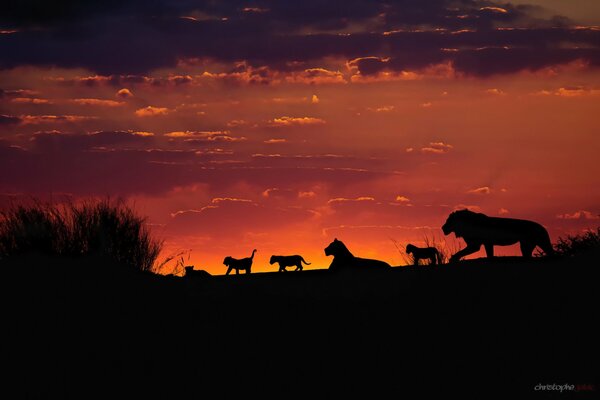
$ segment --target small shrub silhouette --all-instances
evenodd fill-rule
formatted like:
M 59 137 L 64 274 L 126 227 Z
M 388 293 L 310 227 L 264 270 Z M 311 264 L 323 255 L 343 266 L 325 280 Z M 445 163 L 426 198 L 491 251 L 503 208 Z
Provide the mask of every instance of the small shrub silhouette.
M 581 234 L 575 235 L 569 235 L 564 238 L 560 237 L 554 245 L 554 249 L 558 255 L 569 257 L 573 256 L 588 255 L 600 255 L 600 226 L 594 230 L 589 230 Z
M 14 205 L 0 212 L 0 257 L 5 257 L 33 253 L 55 256 L 67 256 L 71 257 L 84 256 L 100 257 L 136 270 L 154 272 L 156 259 L 162 247 L 162 242 L 154 239 L 146 226 L 146 219 L 139 216 L 121 200 L 114 201 L 106 199 L 85 201 L 78 204 L 71 202 L 60 205 L 35 201 L 31 204 Z

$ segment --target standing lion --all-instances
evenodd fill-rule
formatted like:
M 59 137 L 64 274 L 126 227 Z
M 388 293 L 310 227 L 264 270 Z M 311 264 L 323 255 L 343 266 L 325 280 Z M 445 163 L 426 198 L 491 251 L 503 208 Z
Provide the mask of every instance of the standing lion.
M 463 238 L 467 246 L 450 257 L 450 261 L 457 261 L 470 254 L 477 252 L 483 244 L 487 257 L 494 257 L 493 247 L 511 245 L 519 243 L 523 257 L 530 258 L 537 245 L 548 255 L 555 254 L 547 230 L 540 224 L 532 221 L 518 219 L 493 217 L 463 209 L 451 213 L 442 228 L 445 235 L 455 232 L 456 237 Z

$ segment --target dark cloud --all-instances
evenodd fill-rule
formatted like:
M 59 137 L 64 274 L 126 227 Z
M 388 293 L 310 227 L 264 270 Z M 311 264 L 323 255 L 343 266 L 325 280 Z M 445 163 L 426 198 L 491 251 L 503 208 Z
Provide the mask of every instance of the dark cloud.
M 219 239 L 241 238 L 248 232 L 255 232 L 268 231 L 281 226 L 282 221 L 285 221 L 287 227 L 305 221 L 313 216 L 309 211 L 297 208 L 270 207 L 243 199 L 226 199 L 213 199 L 211 203 L 202 206 L 194 210 L 182 210 L 174 215 L 167 227 L 172 231 L 181 234 L 208 234 Z
M 0 18 L 0 25 L 18 30 L 0 37 L 0 67 L 7 68 L 25 64 L 88 68 L 95 72 L 107 75 L 114 85 L 146 81 L 143 74 L 157 68 L 173 66 L 183 58 L 209 58 L 227 62 L 245 60 L 251 65 L 282 69 L 289 68 L 290 62 L 311 63 L 317 67 L 319 60 L 329 56 L 351 59 L 362 58 L 357 67 L 365 76 L 383 69 L 418 68 L 445 61 L 454 61 L 459 71 L 480 76 L 537 68 L 582 58 L 596 66 L 600 32 L 596 29 L 575 29 L 565 17 L 538 19 L 534 7 L 489 0 L 374 1 L 354 0 L 341 3 L 322 0 L 286 1 L 265 0 L 250 4 L 244 1 L 151 1 L 131 0 L 102 2 L 80 1 L 47 2 L 31 1 L 11 2 Z M 512 65 L 495 63 L 501 52 L 476 50 L 494 47 L 515 48 L 516 53 L 504 55 L 520 59 Z M 185 84 L 192 81 L 183 75 L 170 83 Z M 90 77 L 89 84 L 98 83 Z M 451 54 L 448 49 L 460 50 Z
M 68 152 L 76 150 L 90 149 L 96 147 L 118 146 L 123 147 L 129 145 L 150 145 L 153 141 L 153 136 L 147 133 L 142 133 L 130 131 L 101 131 L 88 134 L 80 134 L 62 133 L 58 131 L 42 131 L 34 134 L 31 139 L 33 145 L 32 150 L 41 150 L 45 152 L 52 151 Z
M 227 151 L 208 150 L 204 147 L 187 150 L 151 147 L 155 139 L 150 136 L 140 136 L 130 131 L 100 132 L 92 134 L 72 134 L 51 131 L 34 134 L 25 148 L 15 146 L 5 141 L 0 141 L 0 171 L 12 171 L 0 177 L 0 192 L 42 193 L 57 192 L 72 193 L 76 195 L 104 195 L 108 193 L 122 195 L 145 194 L 162 194 L 173 188 L 202 183 L 215 192 L 225 192 L 238 185 L 252 183 L 260 194 L 267 188 L 283 188 L 292 184 L 304 187 L 311 187 L 317 183 L 326 183 L 334 187 L 343 187 L 371 180 L 387 173 L 352 168 L 351 158 L 314 156 L 290 157 L 283 160 L 262 159 Z
M 0 114 L 0 126 L 5 125 L 14 125 L 18 124 L 22 122 L 22 119 L 19 117 L 7 115 Z

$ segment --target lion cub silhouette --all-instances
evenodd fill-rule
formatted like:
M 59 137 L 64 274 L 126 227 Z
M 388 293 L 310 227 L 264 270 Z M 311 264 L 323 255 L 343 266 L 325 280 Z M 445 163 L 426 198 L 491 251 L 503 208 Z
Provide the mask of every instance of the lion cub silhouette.
M 258 250 L 254 249 L 251 256 L 246 258 L 241 259 L 237 259 L 230 256 L 225 257 L 223 264 L 228 267 L 226 275 L 229 275 L 233 268 L 234 269 L 238 275 L 240 270 L 245 270 L 247 274 L 251 273 L 251 269 L 255 252 Z
M 430 260 L 430 265 L 442 264 L 441 258 L 438 250 L 434 247 L 428 247 L 422 248 L 415 246 L 409 243 L 406 247 L 406 254 L 412 254 L 414 261 L 414 265 L 418 265 L 420 260 Z
M 276 255 L 272 255 L 269 261 L 271 265 L 277 262 L 279 265 L 279 272 L 287 271 L 286 267 L 291 266 L 296 266 L 295 271 L 302 271 L 303 269 L 302 263 L 307 264 L 305 265 L 310 265 L 310 263 L 306 262 L 301 255 L 280 256 Z

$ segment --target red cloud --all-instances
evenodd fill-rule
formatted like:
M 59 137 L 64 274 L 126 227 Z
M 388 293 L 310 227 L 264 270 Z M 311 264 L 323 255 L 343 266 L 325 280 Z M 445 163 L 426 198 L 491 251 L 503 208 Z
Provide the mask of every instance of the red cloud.
M 283 116 L 269 121 L 269 125 L 276 127 L 295 126 L 312 125 L 316 125 L 325 124 L 326 121 L 320 118 L 310 117 L 295 117 Z
M 133 93 L 128 89 L 126 88 L 121 88 L 116 94 L 117 97 L 124 98 L 129 98 L 134 97 Z
M 453 147 L 452 145 L 444 143 L 445 142 L 431 142 L 428 146 L 422 147 L 421 150 L 422 153 L 433 154 L 444 154 L 450 151 Z
M 491 193 L 491 189 L 487 186 L 483 186 L 485 187 L 481 187 L 473 189 L 467 191 L 468 194 L 485 195 L 487 195 Z
M 117 107 L 125 105 L 126 103 L 112 100 L 99 99 L 91 98 L 80 98 L 78 99 L 73 99 L 69 101 L 75 104 L 87 106 L 98 106 L 113 107 Z
M 139 109 L 135 111 L 135 115 L 139 117 L 144 117 L 159 116 L 166 115 L 171 111 L 167 108 L 159 107 L 147 106 L 147 107 Z
M 572 220 L 599 220 L 600 218 L 600 214 L 595 214 L 589 211 L 585 210 L 580 210 L 570 214 L 566 213 L 557 215 L 557 218 L 561 219 Z

